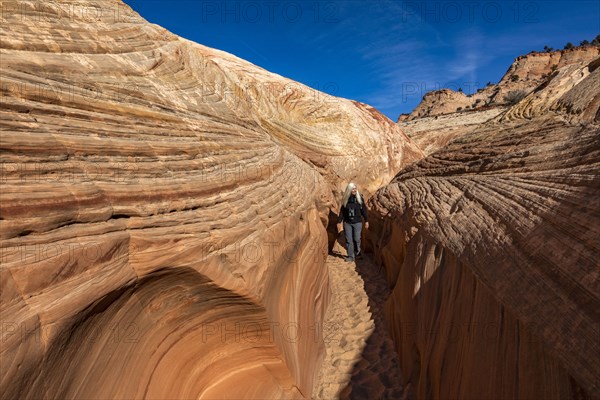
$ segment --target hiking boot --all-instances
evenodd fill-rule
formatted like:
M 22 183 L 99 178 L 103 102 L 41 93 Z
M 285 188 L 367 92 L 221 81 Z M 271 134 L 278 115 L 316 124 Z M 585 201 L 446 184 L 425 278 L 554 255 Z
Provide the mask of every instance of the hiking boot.
M 356 258 L 362 258 L 363 255 L 361 251 L 358 251 L 356 254 Z
M 353 262 L 356 260 L 352 257 L 346 257 L 343 259 L 347 262 Z

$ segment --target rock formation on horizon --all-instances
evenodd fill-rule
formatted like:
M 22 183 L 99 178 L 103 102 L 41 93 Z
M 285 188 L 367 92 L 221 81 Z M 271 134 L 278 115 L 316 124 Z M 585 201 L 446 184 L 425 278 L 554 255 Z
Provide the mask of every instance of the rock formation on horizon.
M 387 303 L 386 316 L 400 356 L 405 384 L 420 399 L 600 399 L 600 57 L 559 67 L 548 81 L 513 106 L 485 118 L 472 116 L 427 118 L 420 121 L 432 138 L 428 157 L 408 167 L 370 199 L 372 240 L 377 260 L 383 265 L 392 293 Z M 453 140 L 434 141 L 437 128 L 453 135 Z
M 4 1 L 0 31 L 1 116 L 0 157 L 1 168 L 0 219 L 1 244 L 0 317 L 2 324 L 0 390 L 6 398 L 308 398 L 323 356 L 322 320 L 329 301 L 328 276 L 323 262 L 329 245 L 326 229 L 331 209 L 337 209 L 338 192 L 350 179 L 360 184 L 368 195 L 390 180 L 402 167 L 422 157 L 422 151 L 403 134 L 398 126 L 370 106 L 326 95 L 223 52 L 192 43 L 145 21 L 119 0 L 68 3 L 57 1 Z
M 581 47 L 550 52 L 533 52 L 516 58 L 498 84 L 489 84 L 475 93 L 470 95 L 450 89 L 444 89 L 432 91 L 425 94 L 421 102 L 403 121 L 408 121 L 426 117 L 432 117 L 455 113 L 461 111 L 490 109 L 490 107 L 511 106 L 510 100 L 506 98 L 509 93 L 521 91 L 526 95 L 530 93 L 540 86 L 553 79 L 559 70 L 569 65 L 587 63 L 600 56 L 600 46 L 589 45 Z
M 552 52 L 535 52 L 518 57 L 498 84 L 487 86 L 476 93 L 468 96 L 463 93 L 447 89 L 429 92 L 411 114 L 403 116 L 397 123 L 428 155 L 444 146 L 454 139 L 476 129 L 482 124 L 492 120 L 517 103 L 524 104 L 534 102 L 536 106 L 526 105 L 512 109 L 512 115 L 524 107 L 534 114 L 521 116 L 530 118 L 534 116 L 536 107 L 542 111 L 560 106 L 550 104 L 589 74 L 590 64 L 600 56 L 600 46 L 586 46 Z
M 147 22 L 119 0 L 73 2 L 3 1 L 0 29 L 0 312 L 0 394 L 7 399 L 70 398 L 310 398 L 324 357 L 323 320 L 332 298 L 325 261 L 331 239 L 326 228 L 338 206 L 339 192 L 348 181 L 356 181 L 371 199 L 371 246 L 391 289 L 385 314 L 401 364 L 406 396 L 422 399 L 481 398 L 600 399 L 600 285 L 600 61 L 597 55 L 568 51 L 523 57 L 517 65 L 498 92 L 482 92 L 493 106 L 470 113 L 420 117 L 417 123 L 395 124 L 368 105 L 333 97 L 272 73 L 229 54 L 191 42 Z M 531 91 L 514 105 L 503 104 L 503 93 L 521 81 Z M 408 129 L 429 157 L 402 131 Z

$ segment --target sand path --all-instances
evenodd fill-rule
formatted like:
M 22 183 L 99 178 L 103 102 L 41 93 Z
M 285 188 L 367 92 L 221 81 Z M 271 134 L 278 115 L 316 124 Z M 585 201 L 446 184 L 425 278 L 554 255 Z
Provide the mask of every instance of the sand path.
M 354 263 L 344 262 L 343 257 L 345 251 L 340 243 L 336 243 L 332 252 L 328 257 L 327 262 L 332 293 L 331 304 L 325 316 L 324 331 L 326 354 L 319 376 L 314 388 L 312 399 L 404 399 L 408 398 L 401 385 L 399 361 L 383 319 L 383 305 L 389 293 L 385 279 L 368 254 Z

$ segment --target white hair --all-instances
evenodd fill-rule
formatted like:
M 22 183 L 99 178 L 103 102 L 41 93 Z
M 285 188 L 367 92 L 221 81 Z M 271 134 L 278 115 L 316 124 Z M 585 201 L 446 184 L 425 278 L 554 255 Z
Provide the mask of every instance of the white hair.
M 357 188 L 357 186 L 356 184 L 351 182 L 347 186 L 344 193 L 342 203 L 346 208 L 349 199 L 352 193 L 352 189 Z M 363 204 L 363 200 L 362 196 L 357 189 L 356 194 L 356 198 L 358 203 L 362 205 Z

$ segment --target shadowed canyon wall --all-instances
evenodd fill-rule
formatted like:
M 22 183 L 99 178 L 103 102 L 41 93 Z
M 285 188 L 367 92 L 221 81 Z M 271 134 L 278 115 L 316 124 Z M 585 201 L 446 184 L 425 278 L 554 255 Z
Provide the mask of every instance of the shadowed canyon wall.
M 463 130 L 453 141 L 401 172 L 369 201 L 373 216 L 371 230 L 377 261 L 383 264 L 392 293 L 386 305 L 386 315 L 401 360 L 405 383 L 419 399 L 600 399 L 600 201 L 600 77 L 599 60 L 561 67 L 553 80 L 489 122 Z
M 2 345 L 0 352 L 0 390 L 5 398 L 297 398 L 309 396 L 323 356 L 322 319 L 329 302 L 328 274 L 324 266 L 328 240 L 325 228 L 339 189 L 352 179 L 372 193 L 402 168 L 423 155 L 396 125 L 367 105 L 330 96 L 269 72 L 226 53 L 189 42 L 143 20 L 121 1 L 73 2 L 3 1 L 0 72 L 2 94 L 0 152 L 2 170 L 0 218 L 1 237 L 0 302 Z

